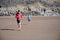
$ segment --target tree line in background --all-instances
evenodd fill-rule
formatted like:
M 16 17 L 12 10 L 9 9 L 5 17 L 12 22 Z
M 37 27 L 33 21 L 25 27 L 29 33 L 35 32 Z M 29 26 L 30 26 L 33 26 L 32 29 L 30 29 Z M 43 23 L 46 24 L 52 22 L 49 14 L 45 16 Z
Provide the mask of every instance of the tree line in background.
M 32 11 L 31 8 L 28 7 L 28 10 L 23 11 L 25 10 L 21 11 L 24 17 L 25 16 L 29 15 L 34 16 L 46 16 L 44 15 L 48 16 L 57 15 L 55 16 L 60 15 L 60 9 L 57 8 L 56 10 L 58 11 L 50 10 L 43 9 L 40 13 L 40 11 L 38 8 L 39 11 Z M 6 9 L 2 10 L 4 9 L 0 9 L 0 16 L 15 16 L 16 14 L 18 9 L 10 10 Z M 26 11 L 27 11 L 27 12 L 26 13 Z
M 49 2 L 49 0 L 44 0 L 46 1 L 42 0 L 0 0 L 0 6 L 5 7 L 12 6 L 16 6 L 18 4 L 22 4 L 26 5 L 31 4 L 38 2 L 45 4 L 43 5 L 54 6 L 60 6 L 60 2 L 58 2 L 51 0 L 54 2 Z

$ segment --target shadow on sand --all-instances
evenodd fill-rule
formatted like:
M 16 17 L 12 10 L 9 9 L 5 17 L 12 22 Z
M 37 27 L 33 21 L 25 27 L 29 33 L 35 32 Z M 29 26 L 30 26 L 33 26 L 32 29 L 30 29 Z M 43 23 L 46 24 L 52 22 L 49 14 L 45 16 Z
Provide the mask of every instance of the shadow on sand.
M 16 30 L 14 29 L 0 29 L 1 30 Z

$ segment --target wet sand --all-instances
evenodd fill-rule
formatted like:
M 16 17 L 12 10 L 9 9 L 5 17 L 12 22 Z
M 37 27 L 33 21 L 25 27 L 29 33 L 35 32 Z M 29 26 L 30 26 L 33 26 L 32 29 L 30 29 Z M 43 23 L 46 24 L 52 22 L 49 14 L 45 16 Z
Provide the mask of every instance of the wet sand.
M 10 17 L 8 16 L 5 17 L 5 16 L 2 17 L 1 15 L 0 20 L 0 40 L 60 40 L 60 16 L 52 17 L 46 17 L 48 16 L 44 17 L 41 16 L 39 17 L 40 16 L 34 17 L 33 16 L 31 22 L 29 22 L 27 21 L 27 17 L 23 17 L 23 20 L 22 23 L 23 21 L 22 26 L 22 30 L 20 31 L 14 30 L 17 29 L 17 24 L 16 20 L 14 16 L 12 17 L 11 15 Z

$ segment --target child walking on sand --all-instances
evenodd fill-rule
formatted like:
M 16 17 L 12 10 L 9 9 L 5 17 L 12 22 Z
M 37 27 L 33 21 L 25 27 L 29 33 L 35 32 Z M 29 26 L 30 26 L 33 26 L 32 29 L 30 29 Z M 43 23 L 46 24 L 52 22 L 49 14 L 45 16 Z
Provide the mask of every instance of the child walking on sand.
M 19 9 L 17 13 L 16 12 L 16 17 L 18 26 L 18 30 L 21 30 L 22 20 L 22 14 Z

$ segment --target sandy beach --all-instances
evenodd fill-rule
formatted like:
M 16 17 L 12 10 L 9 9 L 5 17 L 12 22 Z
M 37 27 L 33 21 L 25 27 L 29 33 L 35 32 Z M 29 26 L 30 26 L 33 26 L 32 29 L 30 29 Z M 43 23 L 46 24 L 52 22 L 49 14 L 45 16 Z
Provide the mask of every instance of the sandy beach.
M 17 29 L 17 24 L 16 20 L 14 16 L 0 16 L 0 40 L 60 40 L 60 16 L 50 16 L 52 17 L 48 16 L 50 17 L 44 16 L 46 17 L 42 16 L 38 16 L 30 17 L 32 18 L 30 23 L 29 21 L 28 23 L 27 18 L 26 16 L 23 17 L 22 26 L 22 30 L 20 31 L 14 30 Z

